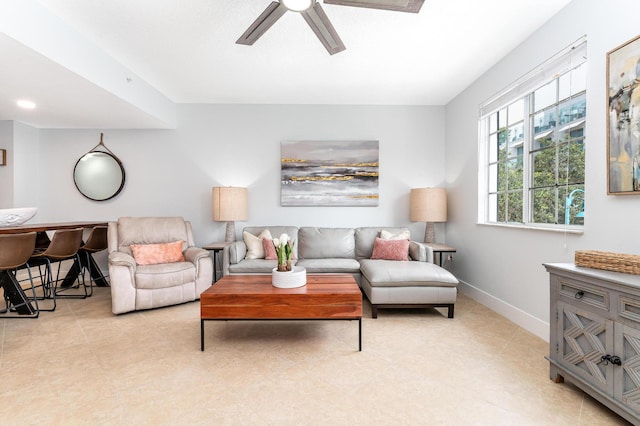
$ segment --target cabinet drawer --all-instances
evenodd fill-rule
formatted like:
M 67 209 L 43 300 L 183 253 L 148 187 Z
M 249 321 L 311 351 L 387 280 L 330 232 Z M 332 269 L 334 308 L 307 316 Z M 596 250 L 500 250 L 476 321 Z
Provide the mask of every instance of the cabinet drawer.
M 635 323 L 635 328 L 640 328 L 640 298 L 635 297 L 631 295 L 625 294 L 620 294 L 618 298 L 618 315 L 623 318 L 631 321 Z
M 598 308 L 608 312 L 610 309 L 610 301 L 608 292 L 600 288 L 595 288 L 583 282 L 563 278 L 558 279 L 559 288 L 558 293 L 562 296 L 572 299 L 572 304 L 578 306 L 582 304 Z

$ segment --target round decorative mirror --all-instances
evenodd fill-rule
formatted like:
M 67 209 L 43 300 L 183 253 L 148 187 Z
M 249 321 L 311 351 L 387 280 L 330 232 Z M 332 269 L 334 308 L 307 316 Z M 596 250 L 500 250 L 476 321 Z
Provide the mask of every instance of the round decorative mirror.
M 104 201 L 112 198 L 119 194 L 124 186 L 125 180 L 125 171 L 119 159 L 104 146 L 101 133 L 100 144 L 82 156 L 77 162 L 74 168 L 74 181 L 77 188 L 82 195 L 94 201 Z M 106 151 L 97 150 L 101 145 Z

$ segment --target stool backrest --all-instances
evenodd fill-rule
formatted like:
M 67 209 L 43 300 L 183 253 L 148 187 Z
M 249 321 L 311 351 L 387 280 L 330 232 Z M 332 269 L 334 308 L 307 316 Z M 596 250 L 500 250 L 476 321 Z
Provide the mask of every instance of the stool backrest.
M 73 256 L 77 253 L 82 244 L 83 228 L 75 228 L 77 229 L 63 230 L 56 230 L 50 243 L 47 249 L 40 255 L 55 260 L 63 260 Z
M 36 239 L 36 232 L 28 232 L 30 233 L 10 234 L 4 234 L 0 235 L 0 270 L 11 270 L 23 265 L 27 262 L 34 251 Z
M 96 252 L 104 250 L 108 248 L 107 239 L 107 226 L 95 226 L 90 232 L 86 242 L 81 248 L 81 249 L 92 252 Z

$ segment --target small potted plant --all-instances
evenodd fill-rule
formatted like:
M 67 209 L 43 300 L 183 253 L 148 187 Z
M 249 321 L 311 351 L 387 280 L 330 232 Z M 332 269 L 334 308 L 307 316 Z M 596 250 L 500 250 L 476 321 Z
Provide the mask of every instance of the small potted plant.
M 273 239 L 273 243 L 275 248 L 277 259 L 277 267 L 272 270 L 272 285 L 279 288 L 291 288 L 300 287 L 306 285 L 306 269 L 303 267 L 292 267 L 292 262 L 294 243 L 290 237 L 285 232 L 278 238 Z
M 275 248 L 278 263 L 277 266 L 277 271 L 281 272 L 292 271 L 292 267 L 291 263 L 293 252 L 293 243 L 290 237 L 285 233 L 284 233 L 278 238 L 273 239 L 273 243 Z

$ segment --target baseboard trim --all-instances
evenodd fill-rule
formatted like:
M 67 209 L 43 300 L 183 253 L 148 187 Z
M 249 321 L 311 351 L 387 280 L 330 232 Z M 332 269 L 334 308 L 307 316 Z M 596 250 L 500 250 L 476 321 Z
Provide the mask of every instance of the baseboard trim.
M 485 306 L 510 320 L 519 326 L 541 338 L 545 341 L 549 343 L 549 324 L 494 296 L 463 281 L 459 281 L 458 290 Z

